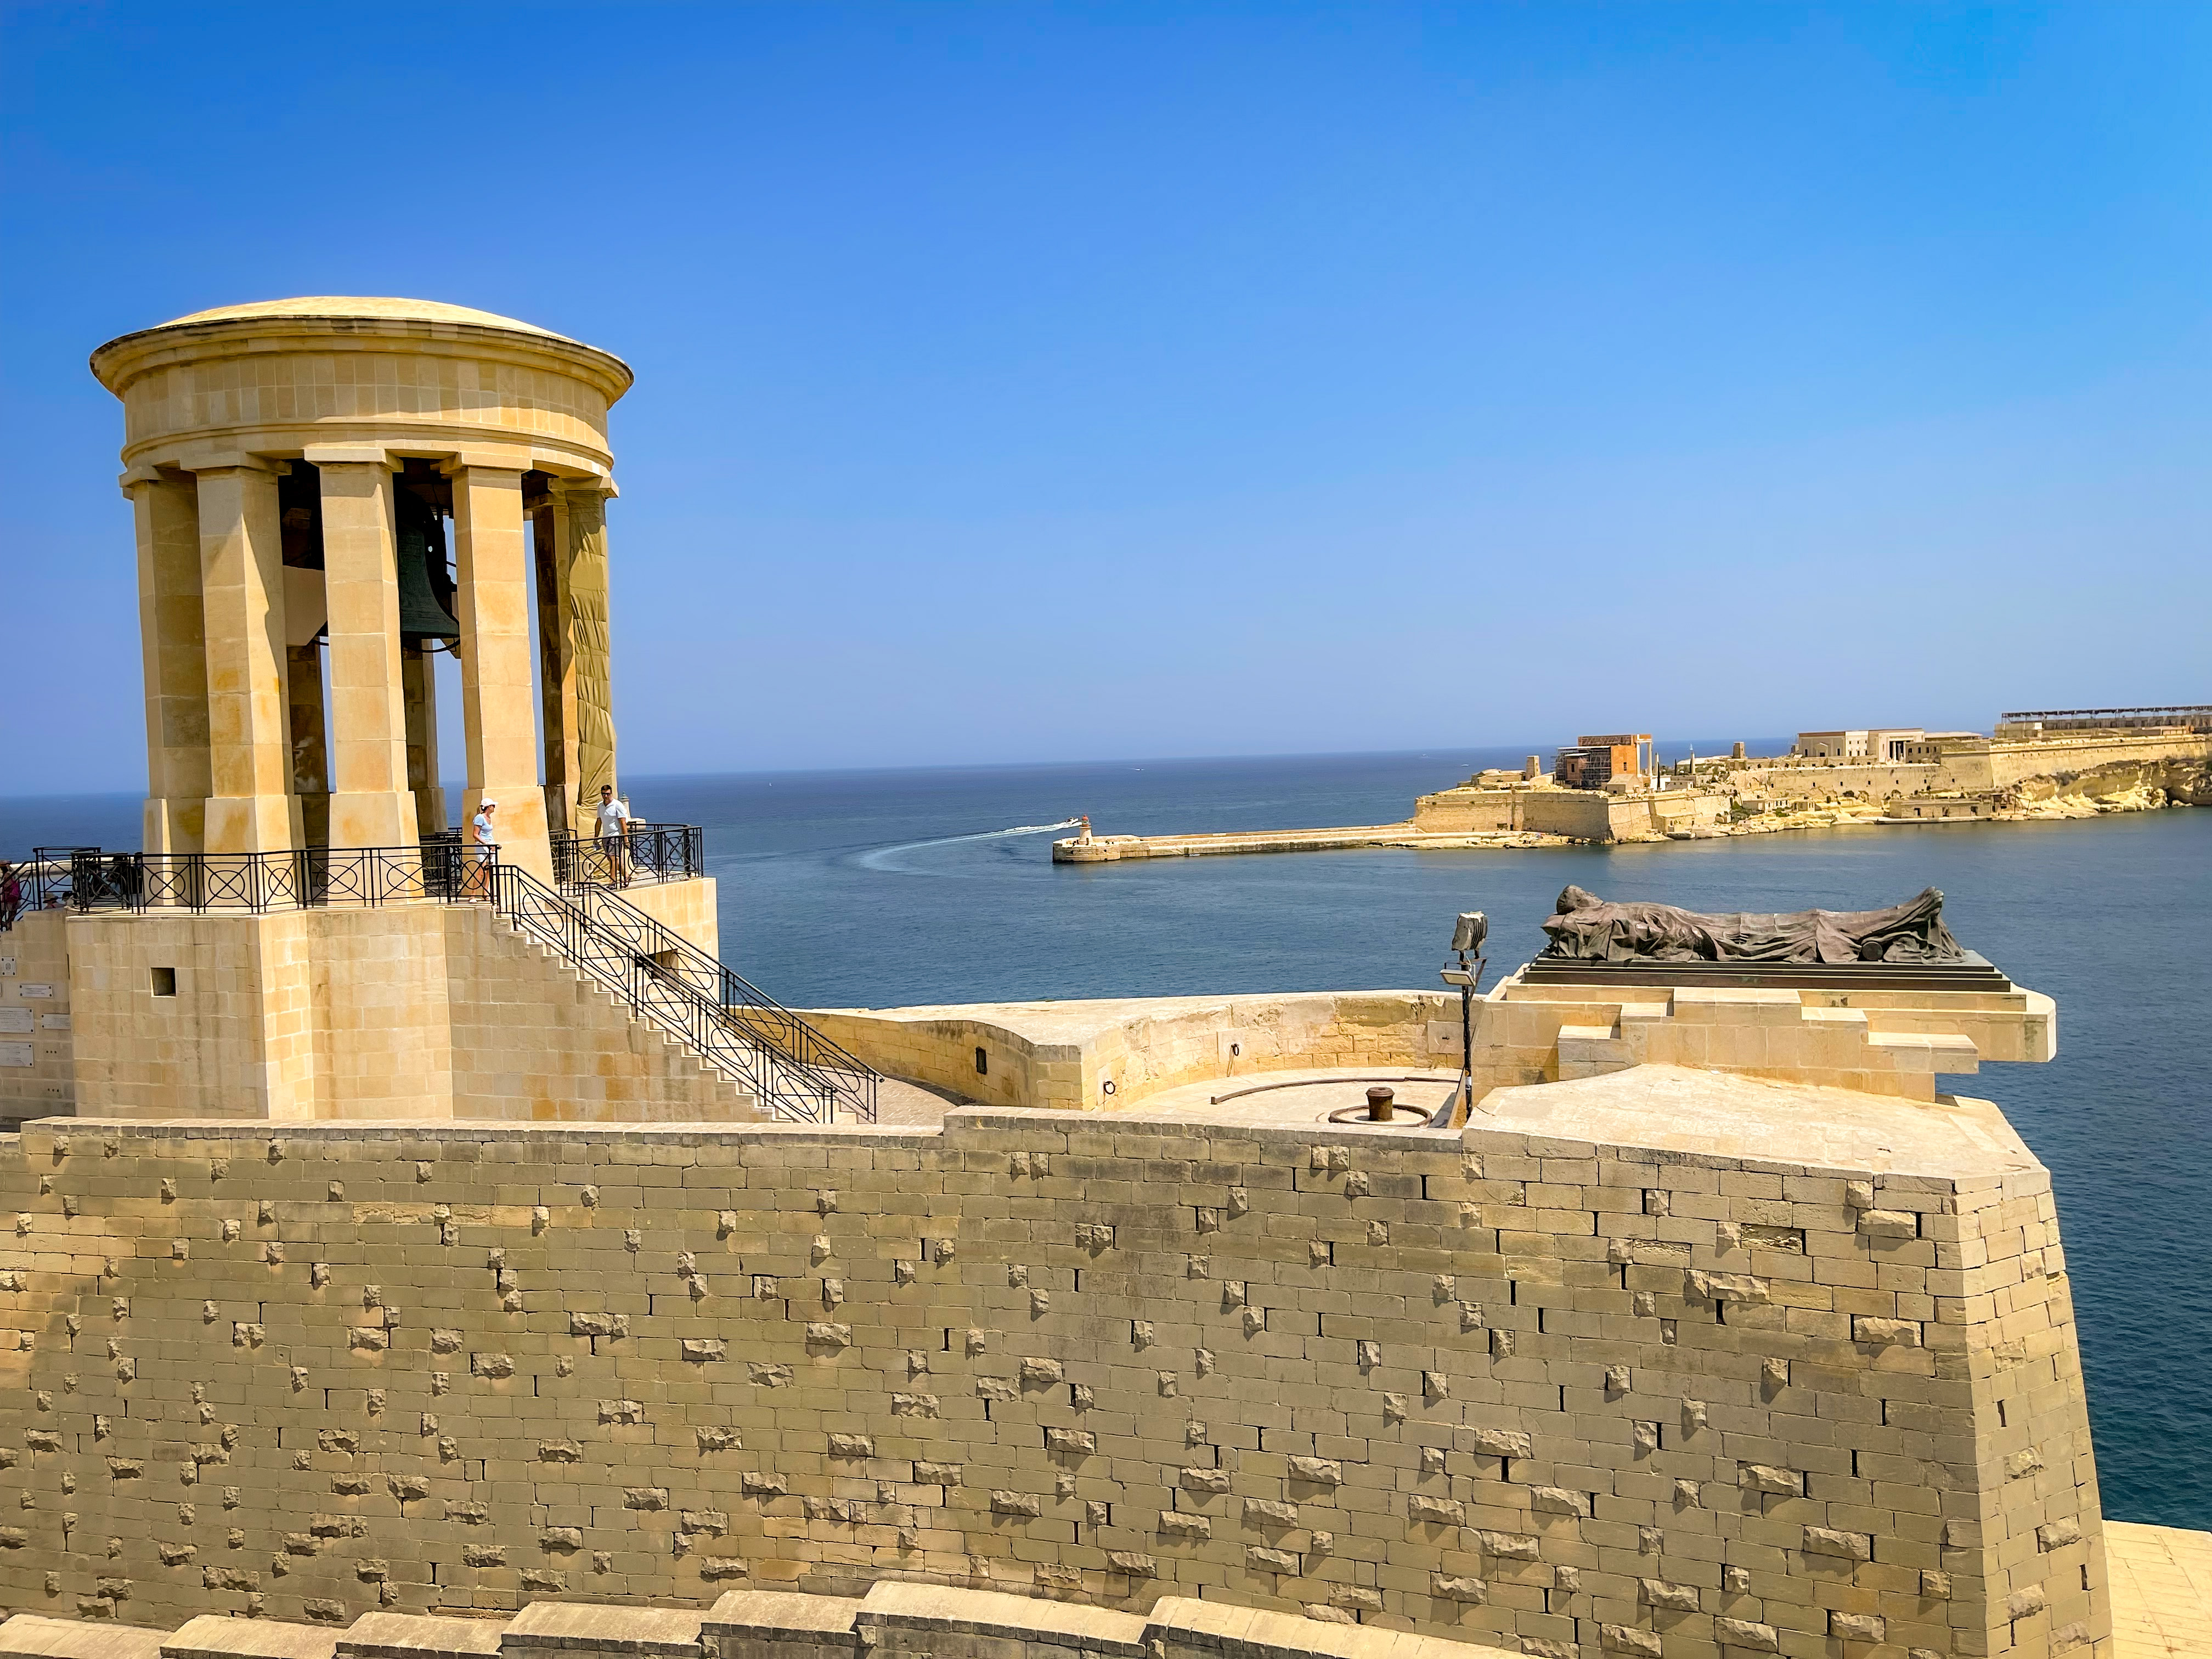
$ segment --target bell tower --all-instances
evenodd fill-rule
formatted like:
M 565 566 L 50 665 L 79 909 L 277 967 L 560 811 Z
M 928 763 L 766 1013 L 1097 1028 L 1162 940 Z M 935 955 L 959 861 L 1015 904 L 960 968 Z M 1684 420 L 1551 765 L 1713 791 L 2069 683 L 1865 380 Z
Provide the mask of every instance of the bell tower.
M 495 799 L 501 860 L 550 879 L 550 843 L 616 775 L 608 641 L 605 502 L 613 489 L 607 412 L 633 381 L 619 358 L 528 324 L 454 306 L 394 299 L 316 297 L 205 311 L 108 342 L 92 355 L 93 372 L 125 405 L 123 488 L 137 514 L 149 771 L 144 845 L 148 852 L 239 854 L 410 846 L 452 823 L 439 781 L 435 658 L 459 659 L 468 787 L 457 817 Z

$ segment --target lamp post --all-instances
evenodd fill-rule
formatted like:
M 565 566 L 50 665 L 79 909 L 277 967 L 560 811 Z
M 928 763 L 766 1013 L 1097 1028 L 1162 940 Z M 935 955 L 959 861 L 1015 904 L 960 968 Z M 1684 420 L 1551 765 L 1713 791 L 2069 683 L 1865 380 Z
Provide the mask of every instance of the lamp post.
M 1462 1001 L 1462 1066 L 1458 1088 L 1431 1120 L 1430 1127 L 1451 1128 L 1463 1102 L 1470 1114 L 1473 1102 L 1472 1077 L 1472 1004 L 1486 959 L 1480 953 L 1487 932 L 1486 915 L 1479 911 L 1461 914 L 1457 918 L 1451 948 L 1457 959 L 1456 966 L 1441 969 L 1443 981 L 1459 988 Z

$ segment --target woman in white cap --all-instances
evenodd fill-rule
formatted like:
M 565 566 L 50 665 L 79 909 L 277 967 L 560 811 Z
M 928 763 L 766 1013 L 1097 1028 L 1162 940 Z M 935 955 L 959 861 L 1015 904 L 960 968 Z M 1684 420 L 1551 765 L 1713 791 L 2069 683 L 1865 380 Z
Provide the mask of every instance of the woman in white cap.
M 471 830 L 476 850 L 473 891 L 481 895 L 488 890 L 489 868 L 495 857 L 497 845 L 493 828 L 497 802 L 488 796 L 481 800 L 478 811 L 471 820 Z

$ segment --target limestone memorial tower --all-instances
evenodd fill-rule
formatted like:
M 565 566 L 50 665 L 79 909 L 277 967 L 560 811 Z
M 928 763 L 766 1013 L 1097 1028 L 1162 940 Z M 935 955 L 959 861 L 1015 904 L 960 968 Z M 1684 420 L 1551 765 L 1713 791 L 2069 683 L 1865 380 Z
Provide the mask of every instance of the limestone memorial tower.
M 301 298 L 206 311 L 112 340 L 92 354 L 92 370 L 125 406 L 123 489 L 134 504 L 149 764 L 142 841 L 135 848 L 40 848 L 20 870 L 29 898 L 3 951 L 12 1026 L 33 1037 L 0 1047 L 0 1123 L 55 1110 L 128 1117 L 489 1118 L 613 1121 L 872 1116 L 872 1074 L 720 963 L 714 893 L 696 826 L 632 822 L 620 837 L 599 838 L 591 810 L 617 778 L 609 628 L 609 410 L 634 379 L 620 359 L 526 323 L 451 305 L 381 298 Z M 466 793 L 449 805 L 440 785 L 439 659 L 457 658 Z M 483 801 L 497 801 L 494 854 L 455 841 Z
M 92 354 L 93 372 L 125 405 L 123 487 L 136 509 L 149 771 L 144 846 L 149 852 L 233 854 L 409 846 L 448 825 L 439 781 L 432 654 L 459 655 L 467 749 L 465 820 L 485 796 L 497 799 L 501 860 L 550 878 L 549 842 L 614 777 L 605 503 L 613 491 L 607 414 L 634 378 L 612 355 L 519 321 L 452 305 L 386 298 L 312 297 L 215 308 L 112 340 Z

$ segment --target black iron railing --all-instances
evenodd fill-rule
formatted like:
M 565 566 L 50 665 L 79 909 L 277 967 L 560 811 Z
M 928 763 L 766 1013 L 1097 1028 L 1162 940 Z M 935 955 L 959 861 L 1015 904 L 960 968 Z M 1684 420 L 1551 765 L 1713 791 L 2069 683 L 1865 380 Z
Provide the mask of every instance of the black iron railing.
M 454 836 L 434 838 L 414 847 L 340 849 L 309 848 L 259 854 L 190 854 L 109 853 L 97 848 L 35 848 L 29 861 L 15 866 L 23 910 L 59 908 L 80 911 L 167 909 L 259 912 L 338 905 L 376 906 L 401 900 L 489 897 L 478 863 Z
M 878 1073 L 690 942 L 605 888 L 586 884 L 560 893 L 514 866 L 500 865 L 489 872 L 497 910 L 524 933 L 550 945 L 639 1013 L 682 1036 L 761 1101 L 775 1117 L 797 1121 L 876 1121 Z
M 70 908 L 76 894 L 80 860 L 100 859 L 102 850 L 96 848 L 35 848 L 28 860 L 15 862 L 5 878 L 0 878 L 0 927 L 9 924 L 18 914 L 45 909 Z M 97 890 L 101 883 L 88 867 L 88 893 Z
M 638 879 L 664 881 L 695 878 L 704 874 L 703 832 L 698 826 L 632 822 L 621 837 L 555 835 L 550 841 L 556 882 L 564 889 L 583 884 L 620 886 Z

